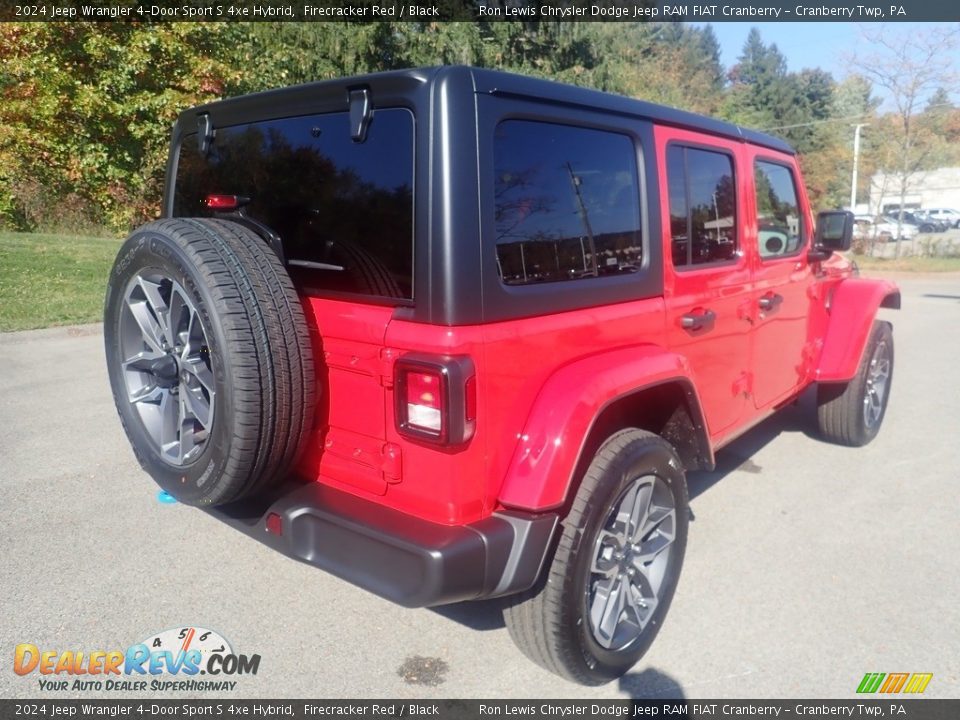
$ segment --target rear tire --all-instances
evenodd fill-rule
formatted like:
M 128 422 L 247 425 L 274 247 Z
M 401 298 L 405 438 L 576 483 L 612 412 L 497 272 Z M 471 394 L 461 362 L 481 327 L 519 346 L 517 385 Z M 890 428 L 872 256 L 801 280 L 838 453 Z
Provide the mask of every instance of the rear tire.
M 639 429 L 627 429 L 613 435 L 601 446 L 586 473 L 565 520 L 555 555 L 540 581 L 529 591 L 509 598 L 503 615 L 513 641 L 532 661 L 565 678 L 586 685 L 602 685 L 626 673 L 648 649 L 659 630 L 674 595 L 684 557 L 688 524 L 688 493 L 682 465 L 673 448 L 660 437 Z
M 819 429 L 824 439 L 838 444 L 856 447 L 867 445 L 877 435 L 884 418 L 892 381 L 894 358 L 894 346 L 891 326 L 888 322 L 875 321 L 856 375 L 849 383 L 824 384 L 818 387 L 817 396 Z
M 291 470 L 312 427 L 315 401 L 315 376 L 309 332 L 297 292 L 281 261 L 261 238 L 243 226 L 225 220 L 184 218 L 155 221 L 136 230 L 121 248 L 109 279 L 105 304 L 104 331 L 108 370 L 116 407 L 138 461 L 165 491 L 189 505 L 215 505 L 237 500 L 281 479 Z

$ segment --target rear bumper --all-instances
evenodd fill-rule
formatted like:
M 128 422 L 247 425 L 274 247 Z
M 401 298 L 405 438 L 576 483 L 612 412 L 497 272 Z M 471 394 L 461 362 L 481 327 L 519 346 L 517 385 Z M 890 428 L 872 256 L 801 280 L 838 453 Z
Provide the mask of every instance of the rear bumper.
M 209 514 L 286 555 L 319 568 L 392 601 L 408 607 L 423 607 L 505 595 L 526 590 L 535 583 L 546 557 L 558 520 L 556 513 L 533 514 L 505 511 L 468 525 L 447 526 L 431 523 L 317 483 L 289 485 L 262 499 L 207 509 Z M 267 517 L 272 514 L 279 516 L 281 534 L 267 531 Z

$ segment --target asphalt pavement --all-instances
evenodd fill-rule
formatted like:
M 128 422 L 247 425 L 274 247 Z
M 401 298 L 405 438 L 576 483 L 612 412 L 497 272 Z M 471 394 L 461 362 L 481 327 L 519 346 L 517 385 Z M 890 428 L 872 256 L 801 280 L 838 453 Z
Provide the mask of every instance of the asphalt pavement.
M 575 686 L 532 665 L 510 642 L 497 602 L 467 603 L 434 610 L 402 609 L 324 573 L 276 554 L 196 509 L 158 502 L 156 485 L 140 470 L 124 437 L 110 397 L 99 326 L 0 334 L 0 697 L 124 697 L 150 695 L 120 691 L 41 691 L 38 672 L 20 677 L 12 669 L 15 645 L 30 642 L 42 650 L 120 650 L 167 629 L 191 626 L 213 629 L 229 640 L 237 653 L 262 656 L 257 674 L 240 677 L 225 698 L 607 698 L 644 697 L 728 698 L 854 697 L 865 672 L 933 672 L 925 696 L 960 698 L 960 314 L 960 276 L 900 277 L 904 309 L 882 313 L 895 323 L 896 363 L 888 414 L 878 439 L 862 450 L 831 446 L 815 439 L 809 398 L 781 412 L 720 453 L 717 472 L 690 474 L 693 520 L 680 586 L 663 630 L 646 657 L 624 679 L 596 689 Z M 207 692 L 176 692 L 171 697 L 209 697 Z

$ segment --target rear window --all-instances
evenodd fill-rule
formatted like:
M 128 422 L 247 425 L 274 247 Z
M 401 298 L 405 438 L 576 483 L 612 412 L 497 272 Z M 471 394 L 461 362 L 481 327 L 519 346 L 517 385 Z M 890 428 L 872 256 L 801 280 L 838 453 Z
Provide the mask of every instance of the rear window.
M 413 237 L 413 116 L 405 109 L 377 109 L 365 142 L 352 142 L 348 112 L 290 118 L 219 128 L 207 155 L 200 154 L 195 135 L 187 136 L 180 149 L 174 203 L 175 216 L 214 216 L 204 201 L 209 194 L 236 195 L 250 199 L 241 211 L 281 236 L 288 260 L 299 281 L 329 291 L 412 299 Z
M 497 126 L 494 145 L 495 183 L 495 221 L 498 267 L 502 281 L 509 286 L 574 280 L 636 272 L 641 267 L 642 255 L 637 157 L 633 142 L 628 136 L 600 130 L 522 120 L 507 120 Z

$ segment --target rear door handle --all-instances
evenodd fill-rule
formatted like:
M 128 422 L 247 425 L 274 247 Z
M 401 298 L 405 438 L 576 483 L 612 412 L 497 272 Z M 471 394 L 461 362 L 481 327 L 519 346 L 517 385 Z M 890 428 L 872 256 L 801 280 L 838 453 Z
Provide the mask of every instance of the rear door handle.
M 771 311 L 777 308 L 783 301 L 783 297 L 777 293 L 768 292 L 758 300 L 758 305 L 761 310 L 766 311 Z
M 701 311 L 688 313 L 681 316 L 680 321 L 681 327 L 689 331 L 707 331 L 713 329 L 717 315 L 711 310 L 703 310 Z

